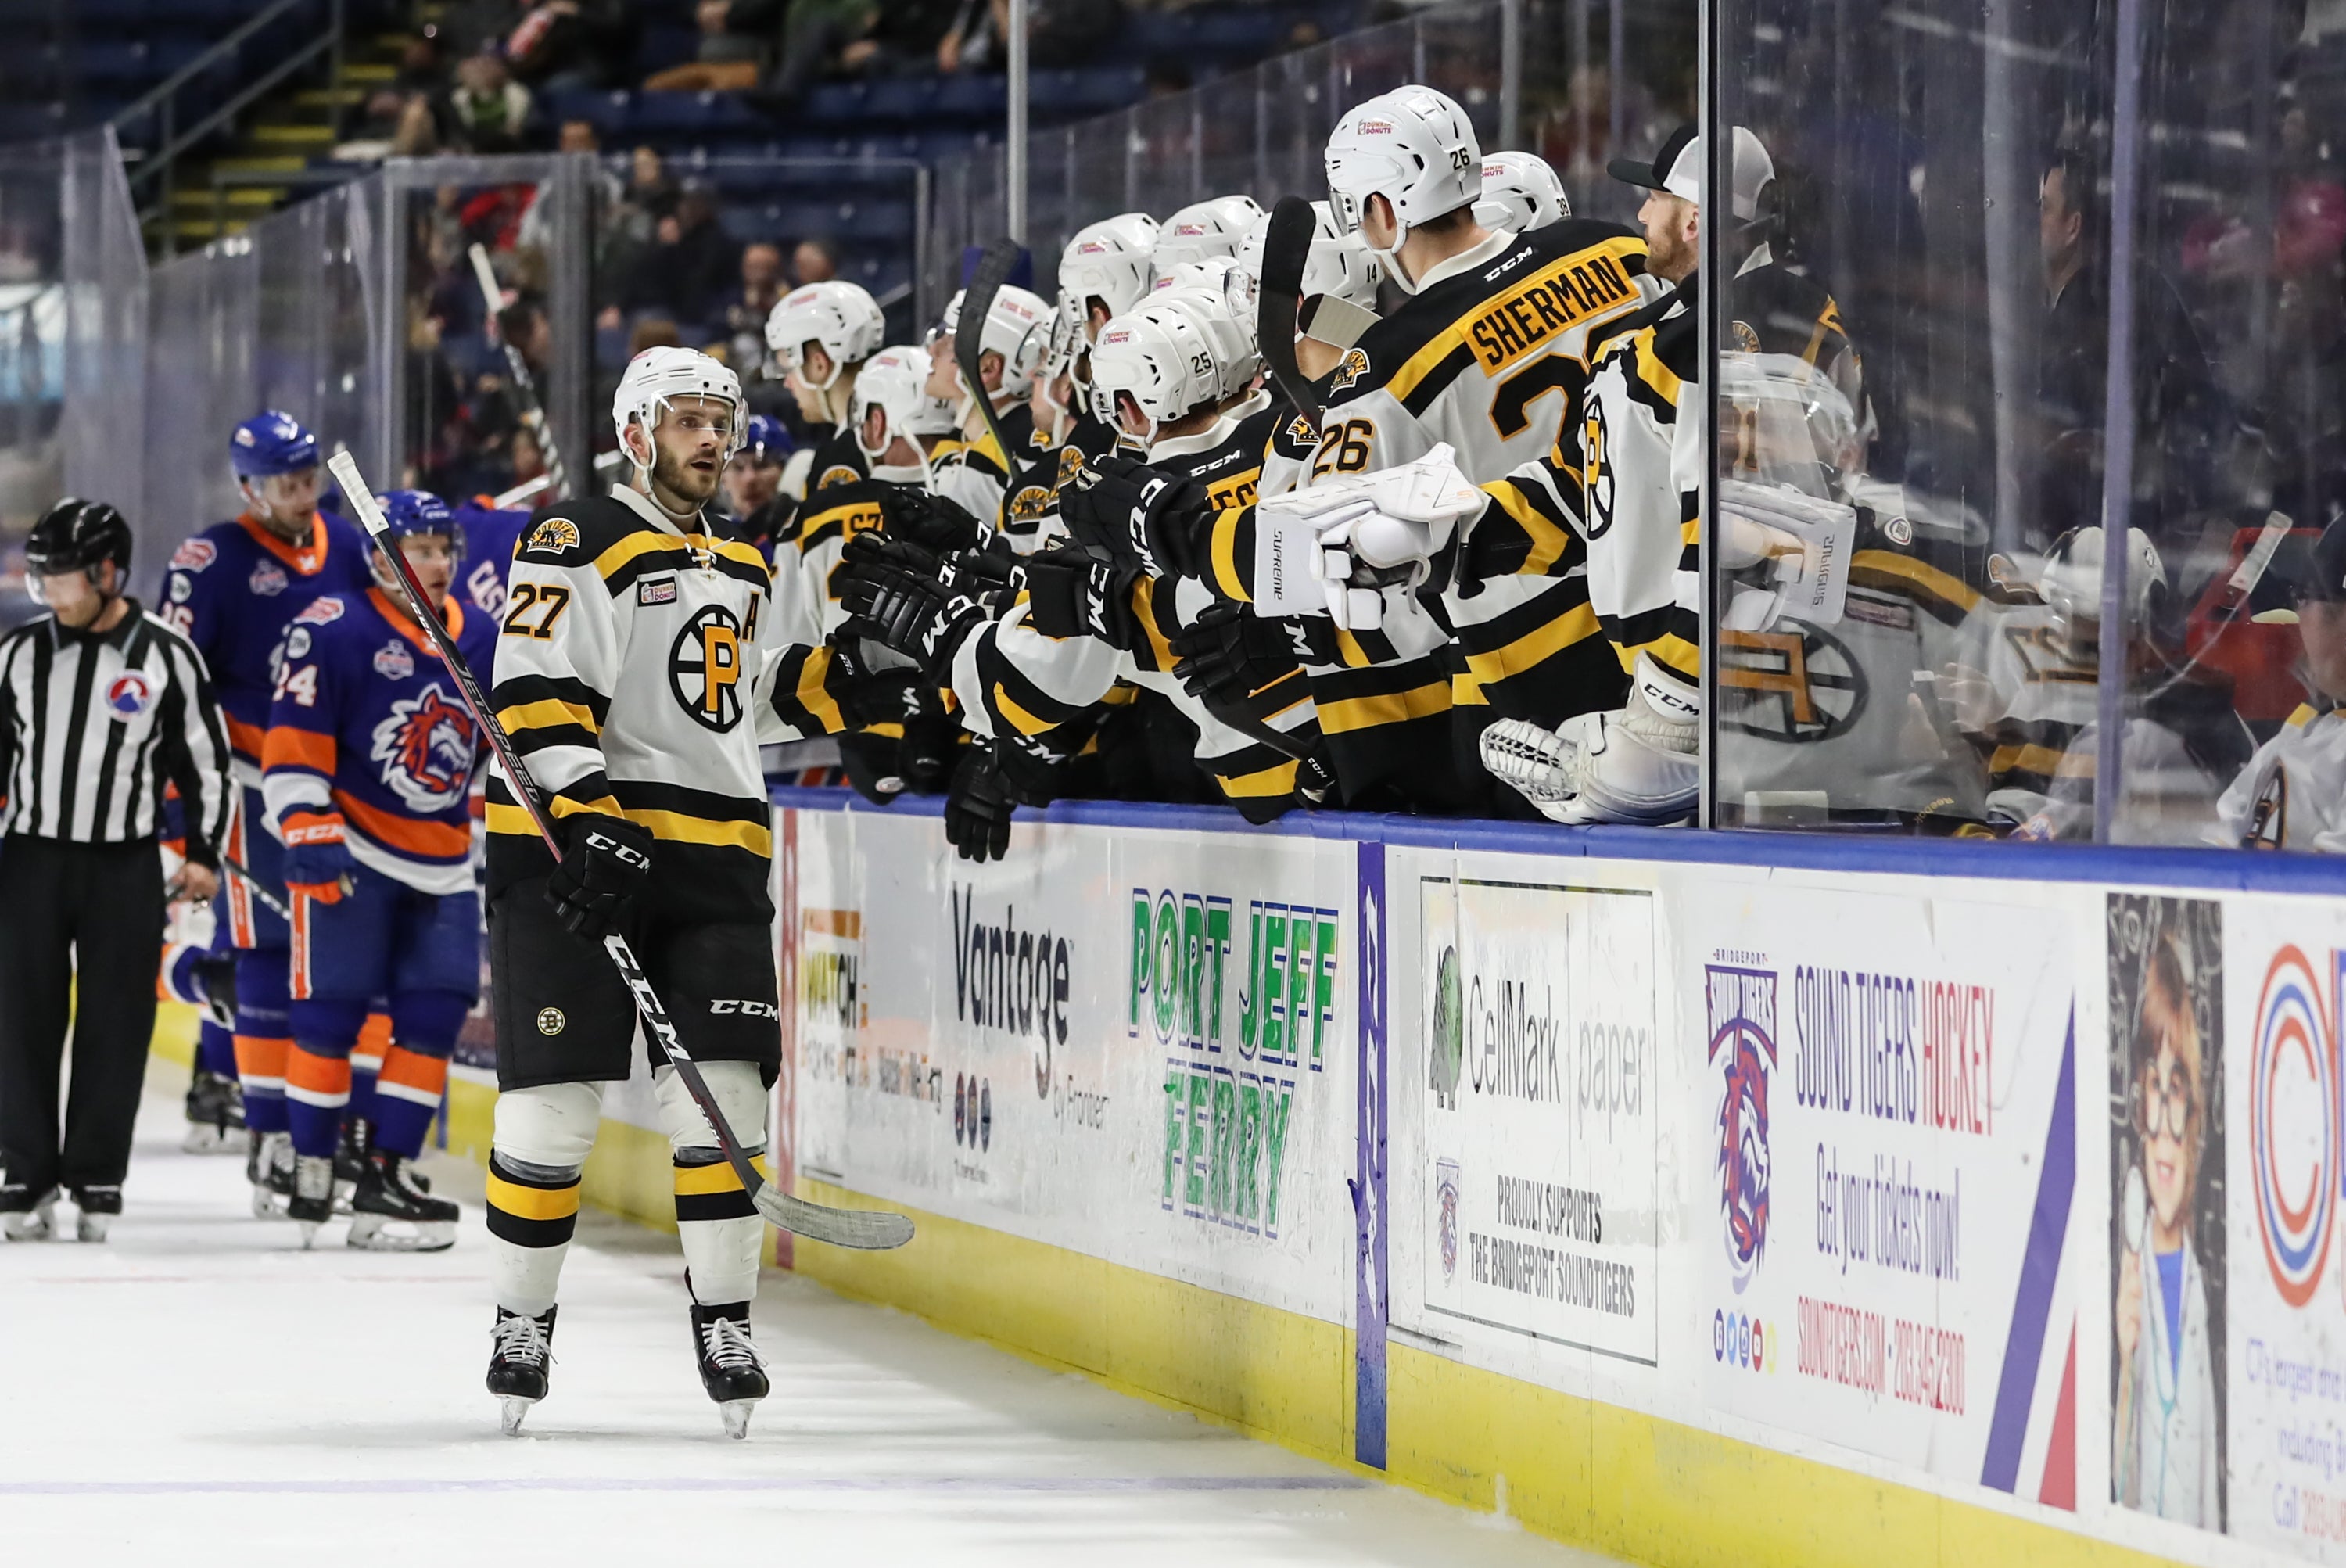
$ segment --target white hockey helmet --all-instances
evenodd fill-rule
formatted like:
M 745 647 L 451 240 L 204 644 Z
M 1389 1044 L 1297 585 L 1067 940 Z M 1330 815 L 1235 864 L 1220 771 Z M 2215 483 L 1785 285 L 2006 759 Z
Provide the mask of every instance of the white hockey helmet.
M 1159 230 L 1151 260 L 1159 280 L 1180 267 L 1219 257 L 1234 257 L 1247 230 L 1264 210 L 1250 197 L 1240 194 L 1212 199 L 1189 205 L 1171 214 Z
M 671 401 L 684 396 L 722 400 L 729 405 L 729 428 L 721 458 L 729 459 L 740 447 L 747 420 L 740 380 L 729 367 L 710 356 L 695 350 L 679 347 L 656 347 L 637 354 L 627 365 L 615 393 L 612 412 L 621 448 L 640 469 L 648 465 L 635 458 L 626 435 L 631 425 L 642 425 L 648 434 L 656 428 Z
M 1522 234 L 1548 226 L 1572 215 L 1569 201 L 1559 177 L 1545 160 L 1535 154 L 1518 151 L 1496 151 L 1484 156 L 1482 167 L 1483 193 L 1474 205 L 1474 220 L 1484 229 Z
M 1075 300 L 1079 321 L 1088 332 L 1089 300 L 1099 299 L 1112 318 L 1137 309 L 1149 290 L 1153 279 L 1153 256 L 1160 228 L 1148 214 L 1133 212 L 1101 220 L 1078 230 L 1062 252 L 1057 280 L 1061 293 Z
M 1482 193 L 1482 151 L 1466 113 L 1449 97 L 1426 86 L 1412 85 L 1370 99 L 1345 113 L 1331 133 L 1323 154 L 1333 221 L 1341 233 L 1357 231 L 1371 196 L 1382 196 L 1391 206 L 1398 227 L 1392 249 L 1398 250 L 1411 229 L 1472 204 Z M 1400 287 L 1413 293 L 1416 286 L 1392 261 L 1391 251 L 1372 249 Z
M 913 439 L 917 448 L 920 438 L 953 434 L 958 424 L 952 402 L 929 396 L 924 388 L 933 363 L 927 351 L 915 345 L 893 345 L 871 355 L 859 374 L 851 396 L 851 418 L 858 445 L 868 459 L 878 460 L 898 436 Z M 864 429 L 867 413 L 876 407 L 884 415 L 885 430 L 876 448 L 865 443 Z
M 773 307 L 765 326 L 767 344 L 785 371 L 798 372 L 804 343 L 818 342 L 833 365 L 830 376 L 819 382 L 809 381 L 807 384 L 818 391 L 829 391 L 843 368 L 869 358 L 882 344 L 885 331 L 883 314 L 872 296 L 860 285 L 845 280 L 834 280 L 806 285 L 789 293 Z
M 1092 349 L 1092 380 L 1096 410 L 1102 421 L 1120 431 L 1119 397 L 1129 396 L 1150 423 L 1150 441 L 1158 428 L 1219 402 L 1221 373 L 1211 341 L 1188 312 L 1176 304 L 1154 303 L 1109 321 Z
M 1339 231 L 1328 201 L 1312 201 L 1315 227 L 1301 281 L 1301 298 L 1307 301 L 1318 296 L 1335 296 L 1366 311 L 1375 310 L 1380 265 L 1357 229 Z M 1270 219 L 1268 214 L 1250 228 L 1237 257 L 1243 276 L 1242 293 L 1233 303 L 1251 321 L 1260 284 Z
M 2102 613 L 2106 529 L 2101 524 L 2076 528 L 2056 541 L 2046 555 L 2036 587 L 2059 629 L 2073 645 L 2090 643 L 2097 639 L 2078 635 L 2077 628 L 2088 626 L 2097 628 Z M 2140 629 L 2151 612 L 2154 598 L 2169 585 L 2160 555 L 2147 534 L 2138 527 L 2127 528 L 2126 600 L 2129 636 Z
M 1005 285 L 999 290 L 979 335 L 980 351 L 998 353 L 1004 361 L 1000 392 L 1023 399 L 1030 392 L 1035 374 L 1042 366 L 1049 346 L 1054 311 L 1040 296 L 1019 287 Z M 929 336 L 930 353 L 953 357 L 951 341 L 957 331 L 965 290 L 956 290 L 946 305 L 940 324 Z
M 1228 272 L 1202 263 L 1183 270 L 1207 275 L 1192 282 L 1177 279 L 1174 288 L 1160 287 L 1150 298 L 1150 307 L 1167 306 L 1187 314 L 1210 343 L 1216 366 L 1216 401 L 1226 402 L 1248 392 L 1261 365 L 1251 324 L 1233 308 L 1227 286 L 1229 271 L 1235 271 L 1235 263 L 1227 263 Z

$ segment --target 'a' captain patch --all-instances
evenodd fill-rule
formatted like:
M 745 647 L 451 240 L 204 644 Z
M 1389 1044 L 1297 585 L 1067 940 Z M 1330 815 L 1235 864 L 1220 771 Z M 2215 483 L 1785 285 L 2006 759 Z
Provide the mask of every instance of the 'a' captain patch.
M 580 536 L 576 524 L 562 517 L 547 517 L 536 524 L 524 546 L 525 552 L 541 552 L 557 554 L 576 549 L 580 542 Z

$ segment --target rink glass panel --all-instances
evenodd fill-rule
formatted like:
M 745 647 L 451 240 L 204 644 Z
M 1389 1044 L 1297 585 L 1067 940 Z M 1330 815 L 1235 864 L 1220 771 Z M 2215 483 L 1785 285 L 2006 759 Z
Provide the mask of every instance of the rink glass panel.
M 1711 226 L 1703 266 L 1714 290 L 1711 817 L 1720 826 L 1812 827 L 2184 846 L 2240 843 L 2241 819 L 2218 807 L 2253 754 L 2309 697 L 2292 595 L 2313 531 L 2339 513 L 2341 273 L 2346 190 L 2334 161 L 2346 36 L 2308 41 L 2275 4 L 2215 15 L 2181 6 L 1962 5 L 1928 12 L 1729 0 L 1718 10 L 1716 125 L 1748 127 L 1766 145 L 1777 176 L 1754 220 Z M 1785 488 L 1852 507 L 1847 596 L 1836 618 L 1772 614 L 1770 567 L 1739 567 L 1738 485 Z M 2114 91 L 2122 25 L 2138 28 L 2139 99 Z M 2121 183 L 2134 189 L 2131 264 L 2112 282 L 2126 213 L 2115 210 Z M 1810 329 L 1820 297 L 1834 301 L 1851 353 Z M 2103 543 L 2123 528 L 2124 592 Z M 2114 292 L 2127 321 L 2123 346 L 2111 337 Z M 1772 264 L 1743 270 L 1762 242 Z
M 1715 13 L 1712 126 L 1750 130 L 1777 172 L 1752 208 L 1730 219 L 1722 133 L 1703 229 L 1715 466 L 1710 538 L 1710 816 L 1719 826 L 1819 826 L 1918 833 L 2031 830 L 2090 836 L 2094 805 L 2066 797 L 2096 705 L 2093 626 L 2049 612 L 2039 593 L 2053 541 L 2097 519 L 2102 402 L 2100 354 L 2055 354 L 2060 323 L 2089 317 L 2076 293 L 2051 311 L 2040 186 L 2066 136 L 2106 147 L 2106 37 L 2093 6 L 1957 5 L 1924 12 L 1771 0 L 1727 0 Z M 1812 500 L 1813 532 L 1757 533 L 1735 519 L 1771 492 Z M 1845 593 L 1802 599 L 1800 588 L 1827 558 L 1843 563 Z M 1763 548 L 1789 556 L 1801 548 L 1801 585 L 1787 585 Z

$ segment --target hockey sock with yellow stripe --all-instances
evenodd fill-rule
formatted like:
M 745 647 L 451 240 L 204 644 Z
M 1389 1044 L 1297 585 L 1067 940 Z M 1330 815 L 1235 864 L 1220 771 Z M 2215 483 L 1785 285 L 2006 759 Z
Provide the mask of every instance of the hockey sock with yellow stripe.
M 580 1172 L 531 1166 L 493 1152 L 486 1184 L 487 1225 L 491 1238 L 492 1273 L 498 1305 L 516 1314 L 536 1317 L 555 1304 L 562 1266 L 575 1232 L 580 1199 Z
M 676 1154 L 673 1160 L 676 1213 L 690 1290 L 696 1301 L 705 1305 L 729 1304 L 754 1298 L 765 1226 L 736 1173 L 716 1148 L 690 1148 Z M 761 1153 L 751 1153 L 751 1164 L 763 1176 L 768 1171 Z

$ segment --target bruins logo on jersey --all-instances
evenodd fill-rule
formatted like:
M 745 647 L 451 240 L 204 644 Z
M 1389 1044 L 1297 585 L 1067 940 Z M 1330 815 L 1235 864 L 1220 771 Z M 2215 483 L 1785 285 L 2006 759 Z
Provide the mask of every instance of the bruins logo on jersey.
M 1767 739 L 1800 743 L 1821 741 L 1843 733 L 1856 724 L 1866 705 L 1866 688 L 1856 661 L 1841 643 L 1816 627 L 1788 624 L 1783 632 L 1722 632 L 1719 683 L 1724 701 L 1723 720 L 1737 730 Z
M 1603 401 L 1593 397 L 1586 401 L 1582 433 L 1583 481 L 1586 504 L 1586 535 L 1591 541 L 1604 535 L 1612 524 L 1617 487 L 1609 459 L 1607 429 Z
M 575 522 L 558 516 L 544 518 L 535 525 L 524 547 L 525 553 L 543 552 L 553 555 L 577 549 L 580 543 L 580 535 Z
M 719 605 L 701 608 L 678 633 L 668 656 L 671 688 L 680 706 L 699 724 L 719 733 L 729 732 L 741 719 L 742 634 L 740 624 L 730 611 Z
M 1370 358 L 1362 348 L 1354 347 L 1346 351 L 1333 375 L 1331 384 L 1331 392 L 1340 392 L 1352 388 L 1371 372 Z
M 850 464 L 834 464 L 825 470 L 817 482 L 815 488 L 819 489 L 860 483 L 864 476 Z
M 1074 480 L 1085 470 L 1085 457 L 1083 452 L 1076 446 L 1070 444 L 1060 451 L 1056 484 L 1064 485 Z
M 1038 524 L 1048 511 L 1054 496 L 1053 488 L 1041 484 L 1029 484 L 1021 487 L 1012 494 L 1008 504 L 1008 517 L 1013 524 L 1029 527 Z

